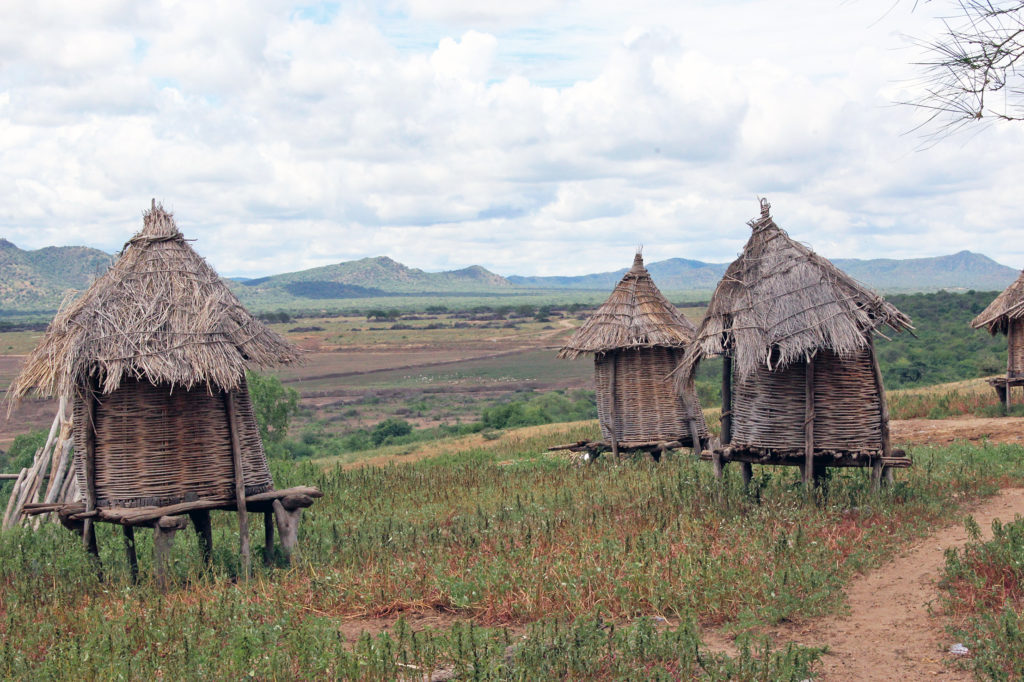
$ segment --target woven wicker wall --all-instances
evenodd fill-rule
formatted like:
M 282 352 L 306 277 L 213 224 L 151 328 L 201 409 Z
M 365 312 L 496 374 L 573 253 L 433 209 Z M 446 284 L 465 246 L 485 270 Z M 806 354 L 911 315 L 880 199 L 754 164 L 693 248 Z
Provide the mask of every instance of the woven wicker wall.
M 211 395 L 203 388 L 170 391 L 166 386 L 154 386 L 147 382 L 125 381 L 118 390 L 100 398 L 96 411 L 96 505 L 106 507 L 131 507 L 172 504 L 196 499 L 234 501 L 234 473 L 231 444 L 223 393 L 218 391 Z M 271 489 L 273 485 L 247 389 L 244 385 L 236 395 L 236 402 L 246 493 L 253 494 Z M 75 460 L 80 488 L 85 489 L 84 457 L 87 419 L 84 400 L 75 399 Z
M 820 351 L 815 358 L 815 403 L 814 448 L 846 451 L 881 450 L 880 397 L 876 392 L 869 348 L 847 361 L 828 351 Z M 732 446 L 770 448 L 780 450 L 800 450 L 804 449 L 805 387 L 805 367 L 803 363 L 794 364 L 774 373 L 761 366 L 751 377 L 735 382 L 733 402 L 733 431 Z
M 616 420 L 615 440 L 625 447 L 659 442 L 678 440 L 684 444 L 693 446 L 688 424 L 691 418 L 696 420 L 701 437 L 706 439 L 708 432 L 696 396 L 689 396 L 685 406 L 673 388 L 673 382 L 664 379 L 678 364 L 683 354 L 679 350 L 661 347 L 619 350 L 595 356 L 595 378 L 598 412 L 603 438 L 607 443 L 613 439 L 611 425 L 611 367 L 615 363 L 615 382 L 614 393 Z
M 1009 345 L 1008 350 L 1008 375 L 1012 377 L 1017 377 L 1024 376 L 1024 320 L 1009 320 L 1008 341 Z

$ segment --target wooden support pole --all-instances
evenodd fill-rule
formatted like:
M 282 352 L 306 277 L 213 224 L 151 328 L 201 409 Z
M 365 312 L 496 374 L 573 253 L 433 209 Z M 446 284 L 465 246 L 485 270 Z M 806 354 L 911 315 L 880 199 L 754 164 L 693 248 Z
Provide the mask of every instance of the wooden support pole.
M 236 506 L 239 521 L 240 543 L 240 553 L 243 577 L 247 580 L 251 575 L 251 566 L 249 532 L 248 520 L 245 499 L 244 470 L 242 463 L 242 457 L 233 391 L 227 391 L 224 395 L 227 412 L 232 449 L 234 469 Z
M 869 332 L 867 337 L 868 341 L 868 348 L 871 360 L 875 386 L 880 404 L 879 421 L 882 450 L 882 455 L 887 458 L 892 456 L 889 421 L 889 411 L 880 367 L 873 343 L 873 334 Z M 877 459 L 873 461 L 872 476 L 872 490 L 879 491 L 884 473 L 888 482 L 893 480 L 892 467 L 883 467 L 881 459 Z M 887 468 L 889 472 L 884 472 L 882 468 Z
M 805 408 L 804 431 L 805 439 L 803 473 L 803 482 L 808 491 L 813 489 L 815 483 L 814 470 L 814 426 L 815 412 L 814 401 L 815 397 L 814 390 L 814 358 L 809 358 L 805 364 Z
M 274 536 L 274 524 L 275 526 L 274 514 L 272 511 L 264 512 L 264 544 L 263 561 L 265 566 L 269 566 L 273 564 Z
M 890 486 L 894 484 L 894 467 L 888 466 L 883 466 L 883 478 L 885 485 Z
M 289 495 L 282 499 L 273 501 L 273 506 L 277 527 L 281 540 L 282 549 L 289 562 L 294 562 L 296 554 L 298 525 L 301 517 L 302 509 L 313 504 L 313 499 L 305 495 Z
M 609 415 L 611 436 L 610 440 L 612 455 L 617 459 L 619 455 L 617 426 L 618 426 L 616 404 L 616 382 L 617 360 L 617 353 L 613 351 L 608 354 L 610 361 Z
M 85 504 L 85 511 L 90 512 L 96 509 L 96 491 L 95 486 L 96 464 L 96 407 L 98 387 L 96 380 L 91 380 L 86 390 L 84 398 L 87 402 L 85 416 L 87 420 L 86 431 L 84 460 L 85 470 L 85 491 L 83 491 Z M 98 570 L 102 577 L 102 570 L 99 564 L 99 553 L 95 530 L 95 524 L 93 518 L 85 518 L 83 528 L 83 545 L 96 561 Z
M 726 354 L 723 358 L 723 366 L 721 396 L 722 400 L 721 423 L 721 442 L 723 446 L 731 444 L 732 434 L 732 410 L 733 406 L 732 383 L 732 357 Z
M 159 589 L 165 591 L 168 586 L 168 568 L 171 550 L 176 532 L 186 527 L 188 522 L 186 518 L 178 516 L 164 516 L 157 520 L 154 526 L 154 571 Z
M 196 533 L 199 547 L 204 563 L 209 566 L 212 562 L 212 527 L 210 514 L 210 510 L 197 510 L 188 513 Z
M 689 419 L 689 429 L 692 441 L 692 447 L 695 456 L 699 457 L 702 450 L 701 440 L 698 426 L 695 419 Z
M 741 462 L 741 469 L 743 484 L 745 489 L 749 488 L 749 486 L 752 480 L 752 464 L 749 462 Z
M 712 451 L 713 474 L 716 480 L 722 480 L 724 473 L 724 463 L 723 463 L 720 450 L 716 449 Z
M 139 570 L 138 565 L 134 527 L 130 526 L 124 526 L 123 531 L 125 550 L 130 569 L 132 583 L 136 584 L 138 581 Z
M 882 477 L 883 464 L 880 458 L 876 458 L 872 461 L 871 486 L 873 492 L 877 492 L 880 490 Z

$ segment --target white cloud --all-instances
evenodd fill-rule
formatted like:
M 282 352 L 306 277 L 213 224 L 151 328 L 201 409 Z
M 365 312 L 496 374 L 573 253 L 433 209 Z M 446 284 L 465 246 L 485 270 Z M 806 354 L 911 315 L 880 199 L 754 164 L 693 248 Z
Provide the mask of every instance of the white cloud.
M 296 6 L 284 1 L 224 3 L 15 3 L 0 27 L 0 233 L 23 247 L 79 242 L 116 250 L 135 229 L 151 195 L 168 203 L 204 255 L 225 274 L 261 275 L 383 253 L 426 270 L 482 264 L 505 274 L 567 274 L 622 267 L 640 242 L 652 259 L 683 257 L 725 262 L 743 246 L 759 193 L 770 196 L 780 223 L 826 255 L 859 257 L 933 255 L 969 248 L 1024 266 L 1018 203 L 1024 126 L 1004 126 L 920 151 L 917 137 L 905 134 L 919 118 L 913 111 L 890 104 L 908 92 L 911 57 L 898 34 L 930 25 L 922 12 L 886 12 L 867 3 L 804 4 L 784 13 L 772 2 L 616 3 L 540 0 L 504 6 L 411 0 L 404 5 Z

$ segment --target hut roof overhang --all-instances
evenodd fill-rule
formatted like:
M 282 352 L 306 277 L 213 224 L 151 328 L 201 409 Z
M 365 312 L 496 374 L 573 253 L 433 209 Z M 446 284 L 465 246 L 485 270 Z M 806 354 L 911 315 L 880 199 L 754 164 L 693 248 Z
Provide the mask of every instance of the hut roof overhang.
M 820 349 L 826 349 L 844 357 L 852 355 L 871 342 L 871 335 L 882 325 L 897 331 L 912 329 L 911 318 L 806 246 L 795 241 L 772 220 L 769 202 L 762 200 L 761 215 L 748 223 L 753 231 L 740 256 L 728 268 L 713 295 L 696 337 L 674 375 L 681 384 L 689 381 L 697 363 L 703 358 L 729 353 L 741 378 L 749 376 L 761 365 L 773 369 L 811 358 Z
M 63 305 L 12 386 L 9 396 L 16 401 L 34 390 L 42 395 L 70 395 L 74 389 L 96 381 L 100 393 L 111 393 L 128 377 L 189 389 L 198 385 L 229 390 L 240 387 L 248 366 L 266 367 L 294 362 L 300 357 L 298 350 L 251 315 L 208 263 L 193 250 L 175 225 L 172 215 L 155 202 L 144 214 L 144 228 L 127 242 L 115 263 L 76 300 Z
M 587 353 L 602 354 L 614 350 L 658 347 L 685 348 L 694 338 L 695 327 L 662 295 L 644 266 L 642 255 L 637 253 L 632 267 L 623 277 L 604 304 L 578 329 L 560 350 L 558 358 L 571 359 Z
M 1010 320 L 1024 319 L 1024 270 L 1019 277 L 997 297 L 992 302 L 988 307 L 972 320 L 971 326 L 976 329 L 984 327 L 993 335 L 1000 332 L 1007 333 Z

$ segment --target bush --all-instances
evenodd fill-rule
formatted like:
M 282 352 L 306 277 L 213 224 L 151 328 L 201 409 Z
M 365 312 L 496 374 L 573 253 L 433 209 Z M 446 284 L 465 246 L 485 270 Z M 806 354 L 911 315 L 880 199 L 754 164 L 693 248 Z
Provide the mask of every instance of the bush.
M 393 442 L 397 439 L 412 433 L 413 429 L 411 424 L 404 420 L 396 418 L 387 418 L 376 425 L 370 435 L 372 441 L 374 445 L 379 446 L 388 443 Z

